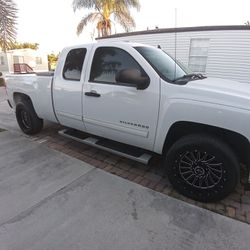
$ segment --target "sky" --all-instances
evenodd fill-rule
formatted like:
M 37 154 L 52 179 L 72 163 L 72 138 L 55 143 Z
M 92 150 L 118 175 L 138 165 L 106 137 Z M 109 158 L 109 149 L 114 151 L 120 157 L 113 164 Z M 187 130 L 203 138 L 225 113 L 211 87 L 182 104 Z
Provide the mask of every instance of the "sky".
M 18 27 L 17 42 L 31 42 L 40 44 L 40 49 L 47 53 L 58 53 L 63 47 L 92 41 L 91 35 L 96 37 L 95 25 L 89 24 L 80 36 L 76 36 L 76 28 L 78 23 L 84 15 L 91 10 L 82 10 L 74 13 L 72 6 L 73 0 L 14 0 L 18 8 Z M 156 0 L 140 0 L 141 8 L 139 12 L 131 11 L 136 23 L 136 27 L 134 31 L 146 30 L 147 28 L 154 29 L 156 25 L 160 28 L 168 28 L 175 27 L 175 8 L 177 11 L 176 22 L 178 27 L 204 26 L 209 25 L 243 25 L 248 19 L 250 22 L 250 0 L 239 0 L 231 2 L 228 0 L 209 0 L 205 1 L 197 0 L 176 0 L 172 1 Z M 113 30 L 119 33 L 123 31 L 117 24 Z

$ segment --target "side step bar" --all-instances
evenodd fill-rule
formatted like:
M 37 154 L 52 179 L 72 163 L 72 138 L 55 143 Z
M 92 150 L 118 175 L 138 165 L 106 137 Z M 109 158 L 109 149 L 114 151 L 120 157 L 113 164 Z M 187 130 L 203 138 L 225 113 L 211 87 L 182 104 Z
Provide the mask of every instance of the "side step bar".
M 83 133 L 79 131 L 70 129 L 64 129 L 58 132 L 58 133 L 63 136 L 74 140 L 94 147 L 115 154 L 147 165 L 149 161 L 152 157 L 152 155 L 148 154 L 145 150 L 135 147 L 121 143 L 105 139 L 92 137 L 88 137 Z

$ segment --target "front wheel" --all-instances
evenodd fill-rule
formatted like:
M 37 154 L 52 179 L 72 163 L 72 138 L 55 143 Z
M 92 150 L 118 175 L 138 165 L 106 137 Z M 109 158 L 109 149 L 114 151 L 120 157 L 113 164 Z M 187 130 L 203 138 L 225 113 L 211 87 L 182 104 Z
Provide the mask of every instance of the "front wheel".
M 19 126 L 24 133 L 30 135 L 38 133 L 42 130 L 43 126 L 43 120 L 38 117 L 35 111 L 31 102 L 27 100 L 24 100 L 16 104 L 16 118 L 19 125 Z
M 224 142 L 214 137 L 208 135 L 204 135 L 189 135 L 182 138 L 173 144 L 166 156 L 166 164 L 168 177 L 171 183 L 176 190 L 183 195 L 198 201 L 205 202 L 213 202 L 225 198 L 228 194 L 232 192 L 237 184 L 239 177 L 239 164 L 232 149 Z

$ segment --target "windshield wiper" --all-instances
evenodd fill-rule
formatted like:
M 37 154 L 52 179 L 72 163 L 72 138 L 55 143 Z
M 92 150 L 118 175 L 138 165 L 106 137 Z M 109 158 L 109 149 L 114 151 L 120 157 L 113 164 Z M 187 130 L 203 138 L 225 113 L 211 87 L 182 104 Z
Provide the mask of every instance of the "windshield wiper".
M 187 83 L 189 81 L 195 80 L 199 80 L 207 78 L 207 77 L 201 74 L 196 74 L 192 73 L 194 74 L 188 74 L 184 75 L 181 77 L 177 78 L 174 80 L 172 81 L 175 83 Z

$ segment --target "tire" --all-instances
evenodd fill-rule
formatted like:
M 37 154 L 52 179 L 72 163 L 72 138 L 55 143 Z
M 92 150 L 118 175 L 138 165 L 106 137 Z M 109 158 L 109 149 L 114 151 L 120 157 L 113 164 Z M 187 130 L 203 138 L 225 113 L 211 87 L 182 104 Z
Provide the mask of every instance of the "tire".
M 16 104 L 16 118 L 19 126 L 24 133 L 28 135 L 32 135 L 38 133 L 42 130 L 43 126 L 43 120 L 38 117 L 35 111 L 31 102 L 32 101 L 27 100 L 23 100 Z
M 232 149 L 224 142 L 212 136 L 204 134 L 195 134 L 193 135 L 189 135 L 182 138 L 175 142 L 166 155 L 166 171 L 170 182 L 176 190 L 183 195 L 192 199 L 202 202 L 212 202 L 220 200 L 224 198 L 234 190 L 239 180 L 239 163 Z

